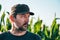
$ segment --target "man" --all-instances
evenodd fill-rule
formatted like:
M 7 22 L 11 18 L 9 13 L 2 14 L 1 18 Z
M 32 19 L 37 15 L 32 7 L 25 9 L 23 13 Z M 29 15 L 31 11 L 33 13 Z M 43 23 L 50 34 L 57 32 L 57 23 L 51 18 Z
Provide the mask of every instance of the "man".
M 28 24 L 30 15 L 34 15 L 34 13 L 32 11 L 31 13 L 29 7 L 25 4 L 16 4 L 18 5 L 14 5 L 11 10 L 10 18 L 11 24 L 12 22 L 12 27 L 10 31 L 3 33 L 0 35 L 0 40 L 41 40 L 41 38 L 37 35 L 33 33 L 27 31 Z

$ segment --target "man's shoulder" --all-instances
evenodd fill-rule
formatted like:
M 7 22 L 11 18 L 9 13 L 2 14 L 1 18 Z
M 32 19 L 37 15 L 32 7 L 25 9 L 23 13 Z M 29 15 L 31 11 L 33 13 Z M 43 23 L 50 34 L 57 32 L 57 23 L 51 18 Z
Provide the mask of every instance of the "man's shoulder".
M 2 32 L 0 35 L 0 37 L 6 36 L 8 34 L 8 30 L 7 32 Z
M 30 32 L 28 32 L 31 37 L 33 37 L 38 40 L 40 39 L 41 40 L 41 37 L 37 34 Z
M 8 37 L 9 32 L 8 31 L 6 32 L 2 32 L 0 35 L 0 40 L 2 40 Z
M 34 36 L 38 36 L 40 35 L 30 32 L 28 32 L 29 34 Z

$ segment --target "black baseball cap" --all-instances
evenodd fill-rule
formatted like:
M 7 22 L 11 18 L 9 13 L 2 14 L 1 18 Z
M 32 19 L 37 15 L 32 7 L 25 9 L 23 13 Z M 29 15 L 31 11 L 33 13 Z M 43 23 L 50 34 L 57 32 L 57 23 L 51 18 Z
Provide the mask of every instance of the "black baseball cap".
M 31 14 L 29 15 L 34 15 L 34 13 L 32 12 L 30 12 L 30 10 L 28 6 L 29 5 L 23 4 L 17 4 L 15 5 L 11 8 L 12 14 L 24 14 L 28 12 Z

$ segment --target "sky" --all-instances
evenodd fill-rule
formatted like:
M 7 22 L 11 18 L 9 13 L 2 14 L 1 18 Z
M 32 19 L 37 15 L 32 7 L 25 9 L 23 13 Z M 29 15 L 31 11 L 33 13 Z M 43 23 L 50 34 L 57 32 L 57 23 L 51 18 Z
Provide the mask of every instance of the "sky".
M 38 18 L 39 17 L 42 21 L 43 19 L 43 24 L 48 25 L 46 26 L 50 26 L 51 25 L 53 20 L 55 16 L 55 12 L 56 13 L 56 17 L 60 18 L 60 0 L 0 0 L 0 4 L 2 5 L 2 9 L 1 12 L 4 11 L 4 9 L 7 13 L 7 11 L 10 12 L 11 11 L 11 7 L 16 4 L 27 4 L 29 7 L 31 12 L 34 12 L 36 14 L 32 17 L 34 18 L 34 22 L 36 22 Z M 57 23 L 60 23 L 60 20 L 57 20 Z M 0 14 L 1 16 L 1 13 Z

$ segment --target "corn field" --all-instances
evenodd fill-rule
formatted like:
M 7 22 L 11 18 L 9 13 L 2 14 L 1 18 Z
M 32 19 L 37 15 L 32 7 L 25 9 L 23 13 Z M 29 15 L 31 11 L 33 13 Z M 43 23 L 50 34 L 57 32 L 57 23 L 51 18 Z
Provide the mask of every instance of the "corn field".
M 39 34 L 37 35 L 41 36 L 42 40 L 60 40 L 60 30 L 59 27 L 60 29 L 60 24 L 57 24 L 56 19 L 55 17 L 50 27 L 50 29 L 48 25 L 47 27 L 44 23 L 43 25 L 43 22 L 40 18 L 39 20 L 39 16 L 37 20 L 34 24 L 33 26 L 33 19 L 32 17 L 28 26 L 28 31 L 33 32 L 31 33 Z M 5 32 L 11 29 L 11 24 L 8 17 L 6 19 L 4 18 L 8 15 L 9 17 L 9 13 L 7 11 L 7 13 L 4 11 L 3 10 L 2 16 L 0 18 L 0 33 L 3 32 Z M 1 10 L 2 6 L 0 4 L 0 12 L 1 12 Z M 0 14 L 1 14 L 1 13 L 0 13 Z

